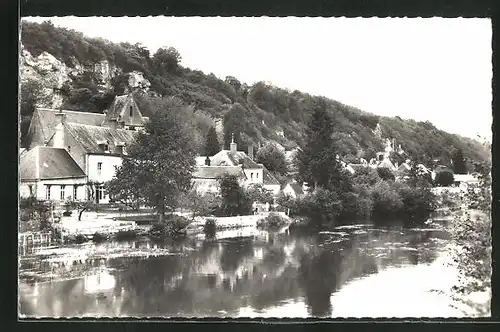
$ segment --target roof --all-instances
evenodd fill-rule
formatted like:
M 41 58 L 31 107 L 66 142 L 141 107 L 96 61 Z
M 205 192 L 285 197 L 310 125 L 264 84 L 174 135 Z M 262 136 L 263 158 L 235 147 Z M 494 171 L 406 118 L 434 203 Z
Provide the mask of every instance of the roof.
M 293 183 L 290 183 L 288 184 L 295 193 L 297 195 L 302 195 L 304 193 L 303 190 L 303 186 L 296 182 Z
M 235 175 L 239 179 L 246 179 L 245 173 L 244 173 L 242 168 L 238 166 L 198 166 L 193 173 L 193 179 L 217 179 L 222 176 L 227 174 L 230 175 Z
M 85 174 L 78 164 L 74 160 L 65 149 L 59 148 L 37 146 L 24 154 L 20 159 L 20 176 L 21 180 L 34 180 L 72 178 L 78 178 L 85 177 Z
M 378 167 L 388 168 L 394 171 L 395 167 L 391 161 L 387 158 L 385 159 L 379 163 Z
M 128 146 L 135 141 L 135 136 L 138 132 L 122 129 L 115 129 L 107 127 L 84 125 L 73 123 L 66 123 L 65 126 L 70 134 L 77 140 L 88 153 L 97 153 L 102 152 L 98 142 L 107 141 L 111 149 L 116 143 L 125 142 Z
M 149 120 L 148 118 L 145 119 L 142 115 L 139 110 L 132 94 L 128 94 L 126 95 L 121 95 L 115 97 L 112 103 L 106 111 L 106 117 L 109 118 L 115 119 L 124 117 L 125 113 L 129 106 L 134 106 L 137 112 L 129 123 L 126 124 L 131 125 L 141 126 L 145 124 L 145 122 Z
M 368 165 L 362 164 L 351 164 L 347 165 L 349 166 L 356 172 L 358 170 L 362 168 L 368 168 Z
M 40 122 L 40 127 L 42 134 L 44 140 L 49 140 L 52 135 L 53 135 L 57 121 L 55 114 L 61 111 L 54 109 L 41 108 L 37 108 L 33 114 L 33 118 L 37 117 Z M 65 121 L 67 122 L 76 123 L 84 125 L 100 126 L 106 118 L 104 114 L 84 112 L 61 110 L 65 115 Z
M 261 166 L 251 159 L 250 159 L 246 153 L 241 151 L 237 151 L 234 155 L 228 150 L 222 150 L 216 154 L 212 157 L 210 157 L 212 167 L 213 166 L 238 166 L 241 159 L 243 162 L 243 167 L 248 169 L 249 168 L 261 168 Z
M 411 169 L 410 165 L 407 164 L 407 163 L 403 163 L 399 165 L 398 170 L 399 171 L 409 171 Z
M 266 185 L 280 185 L 279 181 L 274 177 L 270 171 L 261 164 L 258 164 L 259 167 L 263 169 L 263 184 Z

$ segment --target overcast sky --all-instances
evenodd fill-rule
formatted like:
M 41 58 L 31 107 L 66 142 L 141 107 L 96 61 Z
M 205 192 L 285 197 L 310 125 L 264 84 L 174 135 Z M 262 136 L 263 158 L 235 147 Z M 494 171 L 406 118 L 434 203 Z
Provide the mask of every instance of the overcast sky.
M 259 81 L 267 81 L 277 86 L 325 96 L 376 114 L 431 121 L 439 128 L 466 136 L 491 136 L 492 67 L 491 62 L 491 24 L 489 19 L 445 19 L 311 18 L 269 18 L 131 17 L 118 18 L 112 17 L 56 17 L 49 19 L 56 25 L 80 31 L 91 37 L 101 37 L 114 42 L 140 42 L 154 52 L 158 47 L 173 46 L 181 53 L 183 66 L 214 74 L 222 79 L 229 74 L 249 84 Z M 29 18 L 29 20 L 41 22 L 49 18 Z

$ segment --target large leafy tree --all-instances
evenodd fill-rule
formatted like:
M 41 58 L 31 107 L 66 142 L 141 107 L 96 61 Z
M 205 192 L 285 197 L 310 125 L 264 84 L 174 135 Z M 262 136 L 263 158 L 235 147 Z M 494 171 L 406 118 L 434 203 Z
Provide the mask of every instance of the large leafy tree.
M 467 170 L 466 161 L 463 155 L 463 151 L 461 149 L 457 149 L 454 153 L 452 158 L 453 170 L 455 174 L 466 174 Z
M 346 176 L 337 158 L 337 152 L 336 145 L 332 137 L 334 129 L 334 123 L 326 107 L 326 103 L 320 99 L 316 104 L 309 123 L 305 133 L 305 144 L 297 153 L 296 160 L 298 171 L 298 180 L 306 182 L 314 189 L 321 187 L 326 189 L 341 190 L 346 190 Z
M 261 163 L 270 171 L 277 174 L 282 175 L 286 175 L 288 170 L 287 167 L 287 163 L 286 158 L 283 151 L 274 143 L 268 143 L 258 150 L 257 157 L 257 162 Z
M 212 126 L 209 130 L 207 134 L 204 150 L 204 154 L 207 156 L 212 156 L 216 154 L 220 151 L 220 146 L 217 134 L 215 127 Z
M 241 215 L 250 214 L 252 202 L 246 194 L 244 190 L 240 186 L 237 179 L 234 175 L 224 175 L 219 179 L 220 193 L 222 200 L 221 212 L 227 216 Z
M 194 169 L 196 152 L 191 137 L 192 129 L 185 117 L 185 105 L 173 98 L 168 99 L 159 99 L 152 101 L 156 111 L 147 124 L 144 133 L 139 133 L 136 139 L 136 143 L 130 147 L 129 152 L 130 158 L 124 159 L 123 164 L 118 170 L 116 180 L 121 181 L 129 181 L 140 186 L 141 195 L 145 200 L 147 205 L 155 207 L 158 215 L 159 221 L 162 222 L 166 211 L 174 211 L 177 206 L 178 198 L 191 189 L 191 174 Z
M 140 206 L 144 203 L 144 197 L 141 188 L 141 178 L 138 176 L 133 164 L 134 163 L 124 162 L 121 167 L 117 167 L 114 178 L 106 184 L 107 191 L 114 201 L 118 202 L 130 207 L 135 210 L 139 210 Z
M 231 141 L 234 134 L 234 141 L 240 149 L 244 147 L 244 143 L 241 134 L 245 132 L 245 120 L 246 114 L 245 110 L 241 104 L 235 103 L 228 112 L 224 115 L 223 119 L 223 123 L 224 131 L 223 130 L 224 148 L 229 149 Z

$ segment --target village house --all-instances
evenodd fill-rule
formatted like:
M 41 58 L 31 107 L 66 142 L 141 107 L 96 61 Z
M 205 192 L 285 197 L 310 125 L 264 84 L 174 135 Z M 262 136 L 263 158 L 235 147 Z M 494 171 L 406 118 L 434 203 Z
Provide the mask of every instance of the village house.
M 473 187 L 479 185 L 479 179 L 475 176 L 471 174 L 454 174 L 454 181 L 453 186 L 456 187 L 466 190 L 470 187 Z
M 283 188 L 282 193 L 286 196 L 296 199 L 301 197 L 305 195 L 307 189 L 305 185 L 302 185 L 295 181 L 291 181 L 286 184 Z
M 29 151 L 22 153 L 26 155 L 41 155 L 49 150 L 39 148 L 52 148 L 66 151 L 65 157 L 59 156 L 59 161 L 72 164 L 68 159 L 68 155 L 84 174 L 84 180 L 79 180 L 78 187 L 82 183 L 92 182 L 97 183 L 95 195 L 97 203 L 109 203 L 109 196 L 105 191 L 103 184 L 112 179 L 115 173 L 115 167 L 121 165 L 122 159 L 127 153 L 126 149 L 134 140 L 137 133 L 144 128 L 145 123 L 150 119 L 143 117 L 131 94 L 116 97 L 110 107 L 101 114 L 84 112 L 38 108 L 34 112 L 28 133 Z M 58 173 L 46 173 L 46 176 L 52 176 L 52 178 L 44 178 L 45 182 L 50 180 L 50 186 L 54 191 L 57 186 L 62 191 L 68 184 L 66 179 L 61 179 Z M 20 158 L 20 168 L 29 169 L 30 158 Z M 33 181 L 21 173 L 21 187 L 25 186 Z M 62 200 L 62 195 L 51 195 L 42 197 L 53 200 Z M 74 199 L 87 199 L 78 192 L 79 196 L 71 195 Z M 82 175 L 71 167 L 74 176 Z M 21 194 L 25 196 L 29 193 L 25 190 Z
M 213 156 L 204 156 L 196 158 L 197 168 L 193 176 L 197 190 L 203 191 L 206 187 L 214 188 L 215 184 L 215 178 L 211 178 L 212 184 L 209 185 L 207 181 L 211 180 L 205 176 L 208 172 L 209 177 L 217 177 L 227 173 L 229 169 L 231 174 L 235 174 L 241 181 L 241 186 L 247 186 L 253 184 L 260 184 L 265 189 L 270 191 L 277 196 L 281 188 L 280 184 L 272 174 L 265 168 L 263 164 L 256 163 L 253 159 L 253 146 L 249 146 L 248 150 L 248 154 L 237 150 L 237 145 L 233 139 L 230 145 L 230 150 L 222 150 Z

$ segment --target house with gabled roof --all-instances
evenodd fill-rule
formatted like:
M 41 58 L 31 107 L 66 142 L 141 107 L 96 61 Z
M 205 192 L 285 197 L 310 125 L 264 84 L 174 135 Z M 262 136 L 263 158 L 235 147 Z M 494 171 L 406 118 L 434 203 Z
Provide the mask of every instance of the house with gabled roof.
M 101 114 L 84 112 L 38 108 L 34 112 L 28 132 L 29 151 L 37 147 L 50 147 L 60 149 L 64 149 L 85 174 L 87 182 L 97 183 L 96 190 L 96 198 L 98 203 L 109 203 L 109 196 L 105 191 L 103 184 L 112 179 L 115 173 L 115 167 L 121 165 L 123 157 L 127 156 L 127 146 L 133 143 L 138 132 L 142 130 L 149 119 L 143 116 L 134 100 L 133 95 L 116 96 L 110 107 Z M 59 186 L 66 186 L 64 183 Z
M 281 187 L 279 182 L 263 164 L 258 163 L 253 160 L 253 146 L 249 146 L 248 150 L 248 154 L 242 151 L 237 151 L 237 145 L 233 139 L 228 150 L 222 150 L 213 156 L 206 156 L 198 157 L 196 161 L 198 168 L 203 167 L 214 167 L 223 170 L 227 167 L 237 167 L 242 170 L 245 177 L 241 185 L 246 186 L 252 184 L 261 184 L 263 188 L 272 191 L 275 196 L 280 192 Z
M 41 200 L 59 200 L 63 201 L 69 198 L 80 199 L 85 199 L 86 191 L 85 186 L 87 182 L 85 173 L 69 154 L 66 149 L 51 147 L 37 146 L 20 155 L 20 197 L 35 197 Z

